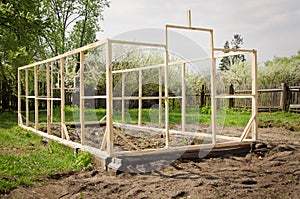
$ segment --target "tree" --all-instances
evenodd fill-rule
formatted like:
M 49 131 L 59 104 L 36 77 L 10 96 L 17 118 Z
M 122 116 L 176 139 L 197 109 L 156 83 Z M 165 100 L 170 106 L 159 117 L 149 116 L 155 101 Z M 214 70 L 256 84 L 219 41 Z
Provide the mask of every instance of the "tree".
M 259 83 L 266 86 L 269 85 L 284 83 L 291 84 L 296 84 L 300 82 L 300 51 L 298 51 L 298 54 L 290 57 L 276 57 L 271 61 L 269 61 L 265 62 L 264 66 L 260 68 L 259 69 Z
M 219 70 L 224 71 L 230 70 L 229 69 L 230 64 L 231 66 L 231 60 L 229 56 L 222 58 L 220 62 L 219 69 Z M 229 43 L 227 40 L 224 45 L 224 49 L 230 49 Z M 224 53 L 228 53 L 230 51 L 228 50 L 224 50 Z
M 17 67 L 39 60 L 42 60 L 65 52 L 74 48 L 80 47 L 89 43 L 96 41 L 96 32 L 100 30 L 98 20 L 102 18 L 102 13 L 105 7 L 109 7 L 109 2 L 105 0 L 81 0 L 77 1 L 73 0 L 4 0 L 0 2 L 0 83 L 1 87 L 0 100 L 2 104 L 2 109 L 7 109 L 9 106 L 16 107 L 17 85 Z
M 251 84 L 251 69 L 250 71 L 251 66 L 250 62 L 246 61 L 242 62 L 238 62 L 232 65 L 231 66 L 230 70 L 223 72 L 223 78 L 222 78 L 226 86 L 232 84 L 236 86 L 247 85 Z
M 230 69 L 231 65 L 233 65 L 236 63 L 244 62 L 245 60 L 245 59 L 244 55 L 235 55 L 233 56 L 228 56 L 221 59 L 219 67 L 219 70 L 223 71 L 227 71 Z M 235 34 L 233 37 L 233 38 L 230 43 L 231 45 L 231 49 L 238 49 L 244 44 L 242 36 L 239 34 Z M 228 41 L 226 41 L 224 45 L 224 53 L 226 53 L 230 52 L 230 46 Z
M 19 0 L 5 0 L 0 3 L 0 81 L 1 87 L 0 100 L 2 103 L 2 109 L 4 110 L 12 106 L 16 107 L 17 85 L 17 67 L 29 63 L 40 49 L 37 44 L 39 43 L 38 38 L 41 31 L 44 25 L 39 9 L 39 1 Z
M 51 21 L 51 26 L 47 27 L 47 31 L 43 38 L 48 47 L 49 52 L 49 56 L 54 56 L 65 52 L 72 49 L 80 47 L 92 42 L 96 41 L 95 33 L 100 30 L 98 22 L 99 19 L 103 19 L 102 14 L 104 8 L 109 6 L 109 2 L 106 0 L 81 0 L 77 1 L 73 0 L 44 0 L 43 8 L 42 9 L 46 18 L 46 21 Z

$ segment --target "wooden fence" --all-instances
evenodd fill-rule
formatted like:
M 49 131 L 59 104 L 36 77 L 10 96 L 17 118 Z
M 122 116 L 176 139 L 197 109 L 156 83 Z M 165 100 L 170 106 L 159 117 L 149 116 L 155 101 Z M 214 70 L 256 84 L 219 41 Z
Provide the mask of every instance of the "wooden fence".
M 282 83 L 283 84 L 270 86 L 267 88 L 259 88 L 258 93 L 258 107 L 259 111 L 283 111 L 300 112 L 300 85 L 292 85 L 290 86 L 286 84 Z M 190 96 L 189 99 L 190 99 L 189 104 L 199 104 L 200 107 L 206 106 L 210 106 L 210 92 L 203 84 L 201 92 L 199 95 Z M 230 98 L 232 99 L 227 99 L 226 106 L 230 108 L 251 108 L 251 99 L 234 99 Z M 235 89 L 232 84 L 226 88 L 226 94 L 235 94 L 235 95 L 251 93 L 251 90 L 247 88 L 247 86 L 240 87 Z

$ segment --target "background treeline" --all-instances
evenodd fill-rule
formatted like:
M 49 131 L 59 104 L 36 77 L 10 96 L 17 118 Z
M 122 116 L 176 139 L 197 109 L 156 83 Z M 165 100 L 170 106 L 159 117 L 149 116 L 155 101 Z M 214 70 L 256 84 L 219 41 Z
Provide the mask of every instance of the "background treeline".
M 98 21 L 103 20 L 102 15 L 105 8 L 109 6 L 109 1 L 103 0 L 2 0 L 0 4 L 0 110 L 15 110 L 17 106 L 17 68 L 30 63 L 52 57 L 96 41 L 96 33 L 101 31 Z M 258 67 L 258 82 L 261 88 L 267 88 L 271 85 L 277 85 L 283 83 L 290 85 L 296 85 L 300 83 L 300 50 L 296 55 L 289 57 L 275 57 L 273 60 L 265 62 Z M 218 77 L 223 84 L 227 86 L 232 84 L 235 88 L 251 84 L 251 64 L 248 58 L 242 55 L 226 57 L 221 60 L 218 66 Z M 114 60 L 115 67 L 121 69 L 124 67 L 129 68 L 161 63 L 163 59 L 162 54 L 156 51 L 151 52 L 138 49 L 126 49 L 126 47 L 120 47 L 121 56 Z M 187 75 L 187 85 L 190 91 L 189 95 L 196 95 L 200 96 L 202 91 L 202 85 L 206 85 L 209 89 L 209 76 L 204 77 L 197 73 L 193 74 L 191 73 Z M 226 49 L 233 48 L 237 49 L 241 47 L 244 42 L 241 35 L 235 34 L 231 41 L 226 41 L 224 47 Z M 173 90 L 180 87 L 175 80 L 180 79 L 180 73 L 174 69 L 170 78 L 170 82 L 174 83 Z M 150 84 L 143 89 L 143 93 L 151 95 L 158 90 L 157 85 Z M 92 81 L 98 81 L 96 90 L 100 91 L 105 91 L 105 78 L 96 79 Z M 154 78 L 157 71 L 154 70 L 145 75 Z M 78 72 L 80 66 L 76 65 L 72 72 Z M 88 56 L 92 59 L 90 62 L 94 62 L 93 56 L 100 57 L 97 54 Z M 74 64 L 80 58 L 73 57 Z M 115 77 L 116 82 L 120 77 Z M 125 50 L 126 54 L 122 54 Z
M 17 99 L 17 67 L 25 65 L 40 60 L 46 59 L 65 52 L 69 50 L 77 48 L 96 41 L 96 33 L 100 31 L 99 20 L 102 20 L 102 14 L 105 8 L 109 6 L 109 2 L 106 0 L 18 0 L 2 0 L 0 3 L 0 100 L 1 110 L 16 109 Z

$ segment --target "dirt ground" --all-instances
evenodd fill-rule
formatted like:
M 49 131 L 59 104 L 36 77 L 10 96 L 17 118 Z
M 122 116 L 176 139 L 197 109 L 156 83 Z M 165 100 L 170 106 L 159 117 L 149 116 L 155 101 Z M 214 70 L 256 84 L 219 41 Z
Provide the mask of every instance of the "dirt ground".
M 236 155 L 226 155 L 221 157 L 196 160 L 175 161 L 167 167 L 144 174 L 138 174 L 106 172 L 101 168 L 95 168 L 76 173 L 66 173 L 49 176 L 46 183 L 37 185 L 30 187 L 19 187 L 8 194 L 0 196 L 2 198 L 299 198 L 300 194 L 300 132 L 291 131 L 284 128 L 260 128 L 259 130 L 261 143 L 255 145 L 255 149 L 252 153 Z

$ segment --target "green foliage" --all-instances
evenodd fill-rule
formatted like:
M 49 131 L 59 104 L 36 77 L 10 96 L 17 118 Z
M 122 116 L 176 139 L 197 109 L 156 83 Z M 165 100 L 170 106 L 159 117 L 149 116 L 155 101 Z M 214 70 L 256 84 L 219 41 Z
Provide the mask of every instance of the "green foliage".
M 236 86 L 245 85 L 247 85 L 251 84 L 251 66 L 250 62 L 246 61 L 242 62 L 239 62 L 232 65 L 231 64 L 230 70 L 226 71 L 222 71 L 223 80 L 226 86 L 232 84 Z
M 219 70 L 224 71 L 226 71 L 230 70 L 232 65 L 244 62 L 245 60 L 245 59 L 244 55 L 233 55 L 235 56 L 230 56 L 222 58 L 220 62 L 219 69 Z M 239 34 L 235 34 L 232 39 L 230 44 L 232 49 L 239 49 L 244 43 L 242 36 Z M 228 41 L 226 41 L 224 45 L 224 53 L 227 53 L 231 51 L 227 50 L 225 49 L 230 49 L 230 46 Z
M 265 86 L 270 85 L 283 83 L 292 84 L 296 84 L 300 82 L 300 52 L 299 50 L 298 54 L 290 57 L 276 57 L 271 61 L 269 61 L 265 62 L 265 66 L 260 68 L 259 69 L 259 82 L 260 84 Z
M 92 161 L 93 159 L 91 154 L 87 152 L 79 152 L 76 156 L 76 160 L 74 164 L 75 167 L 82 168 L 86 168 L 91 167 L 93 162 Z
M 203 114 L 211 114 L 211 107 L 207 106 L 202 107 L 200 109 L 200 113 Z
M 109 6 L 109 2 L 105 0 L 96 1 L 84 0 L 77 1 L 71 0 L 38 0 L 34 1 L 28 0 L 5 0 L 0 3 L 0 81 L 3 88 L 0 88 L 0 101 L 2 101 L 2 109 L 7 109 L 11 107 L 16 108 L 17 84 L 17 68 L 35 61 L 45 59 L 65 52 L 74 48 L 77 48 L 92 42 L 96 41 L 96 32 L 100 30 L 98 20 L 102 19 L 102 14 L 105 8 Z

